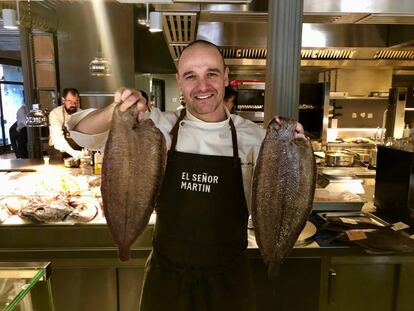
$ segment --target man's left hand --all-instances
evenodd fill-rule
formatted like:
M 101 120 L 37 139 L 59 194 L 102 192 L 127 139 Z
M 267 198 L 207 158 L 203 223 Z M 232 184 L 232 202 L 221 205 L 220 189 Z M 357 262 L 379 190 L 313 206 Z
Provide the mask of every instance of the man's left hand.
M 301 123 L 297 122 L 296 124 L 294 137 L 297 139 L 298 138 L 302 138 L 307 139 L 306 135 L 305 137 L 304 129 Z

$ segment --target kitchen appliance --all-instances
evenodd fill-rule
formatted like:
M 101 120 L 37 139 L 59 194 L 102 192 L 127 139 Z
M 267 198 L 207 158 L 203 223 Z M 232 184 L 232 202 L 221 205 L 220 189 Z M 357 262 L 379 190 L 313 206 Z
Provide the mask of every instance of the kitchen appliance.
M 374 203 L 379 213 L 398 219 L 403 219 L 410 223 L 414 224 L 414 152 L 406 151 L 384 146 L 378 146 L 376 175 L 375 184 L 375 192 Z
M 401 138 L 403 133 L 405 122 L 404 120 L 405 116 L 405 112 L 407 96 L 407 88 L 403 87 L 395 87 L 390 89 L 388 106 L 386 115 L 385 126 L 386 130 L 385 135 L 386 138 L 391 137 L 397 138 Z
M 254 122 L 259 123 L 263 122 L 264 114 L 264 105 L 265 85 L 265 81 L 248 81 L 238 80 L 236 86 L 237 92 L 237 96 L 235 108 L 237 114 L 241 116 Z

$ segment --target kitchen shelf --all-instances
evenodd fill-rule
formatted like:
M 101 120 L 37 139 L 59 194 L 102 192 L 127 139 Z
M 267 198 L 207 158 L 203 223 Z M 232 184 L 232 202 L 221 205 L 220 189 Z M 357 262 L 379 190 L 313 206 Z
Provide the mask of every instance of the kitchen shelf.
M 332 100 L 388 100 L 388 97 L 377 97 L 359 96 L 349 96 L 345 97 L 339 96 L 329 96 L 329 99 Z

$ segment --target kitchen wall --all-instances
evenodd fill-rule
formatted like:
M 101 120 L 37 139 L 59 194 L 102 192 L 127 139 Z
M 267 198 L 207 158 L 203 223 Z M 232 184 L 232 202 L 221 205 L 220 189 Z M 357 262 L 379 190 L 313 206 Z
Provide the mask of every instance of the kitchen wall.
M 175 111 L 180 105 L 179 96 L 180 98 L 180 92 L 176 81 L 175 74 L 153 74 L 153 78 L 160 79 L 165 81 L 165 106 L 166 111 Z
M 371 69 L 373 68 L 353 69 L 333 69 L 320 73 L 320 80 L 326 82 L 330 82 L 330 92 L 342 92 L 346 93 L 346 98 L 340 99 L 330 99 L 330 104 L 339 107 L 334 110 L 335 114 L 341 114 L 336 116 L 338 128 L 371 128 L 382 127 L 383 121 L 383 115 L 388 103 L 388 97 L 382 98 L 375 98 L 369 97 L 371 92 L 376 91 L 388 91 L 392 86 L 393 69 L 387 68 Z
M 370 92 L 382 90 L 388 91 L 392 84 L 392 76 L 393 72 L 392 68 L 386 68 L 382 69 L 341 69 L 331 70 L 331 76 L 330 80 L 331 92 L 335 91 L 340 92 L 348 92 L 349 96 L 369 96 Z
M 141 74 L 135 75 L 135 88 L 144 90 L 148 95 L 152 93 L 150 92 L 151 82 L 150 82 L 153 78 L 163 80 L 165 81 L 165 111 L 175 111 L 180 105 L 179 101 L 180 93 L 176 81 L 175 74 L 151 74 L 147 73 L 145 74 Z
M 82 92 L 113 92 L 121 85 L 134 86 L 134 28 L 133 5 L 114 3 L 103 3 L 108 17 L 104 28 L 96 23 L 91 2 L 84 2 L 76 3 L 72 1 L 68 3 L 58 2 L 57 7 L 58 29 L 57 33 L 58 39 L 59 72 L 60 88 L 71 87 L 77 88 Z M 97 55 L 101 41 L 105 57 L 112 63 L 113 73 L 110 77 L 97 77 L 89 75 L 89 63 Z M 107 44 L 112 46 L 114 53 L 113 58 L 104 50 Z M 105 40 L 109 35 L 113 35 L 111 39 Z

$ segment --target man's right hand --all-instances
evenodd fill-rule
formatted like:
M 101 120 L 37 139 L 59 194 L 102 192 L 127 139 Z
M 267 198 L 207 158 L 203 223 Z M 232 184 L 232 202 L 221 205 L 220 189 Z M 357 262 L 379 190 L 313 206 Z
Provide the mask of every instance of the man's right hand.
M 142 95 L 140 91 L 133 89 L 122 87 L 116 91 L 114 99 L 114 104 L 120 103 L 120 108 L 119 106 L 120 111 L 124 112 L 132 107 L 134 116 L 137 117 L 139 113 L 147 111 L 147 107 L 145 98 Z M 136 103 L 136 107 L 132 106 Z

